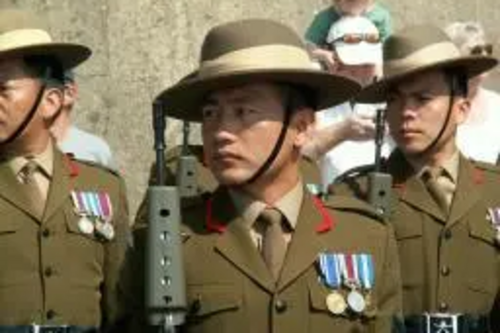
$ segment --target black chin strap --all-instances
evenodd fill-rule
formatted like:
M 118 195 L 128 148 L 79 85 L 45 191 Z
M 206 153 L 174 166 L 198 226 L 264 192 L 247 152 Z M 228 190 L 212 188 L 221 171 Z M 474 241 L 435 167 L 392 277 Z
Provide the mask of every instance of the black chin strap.
M 453 107 L 453 103 L 454 99 L 457 95 L 458 90 L 457 83 L 457 79 L 450 74 L 446 74 L 446 78 L 450 87 L 450 96 L 448 105 L 448 109 L 446 117 L 440 131 L 436 137 L 426 148 L 419 152 L 415 154 L 418 157 L 424 156 L 434 148 L 438 143 L 442 137 L 445 131 L 449 124 L 449 120 L 450 120 Z
M 283 145 L 287 132 L 290 123 L 291 115 L 291 110 L 289 104 L 289 97 L 287 97 L 287 104 L 285 109 L 285 113 L 283 123 L 283 125 L 281 129 L 280 134 L 272 151 L 267 159 L 263 164 L 250 179 L 244 182 L 243 185 L 250 184 L 254 182 L 265 173 L 276 159 Z
M 31 109 L 28 114 L 23 121 L 12 135 L 2 142 L 0 142 L 0 147 L 3 146 L 7 145 L 11 143 L 19 137 L 30 123 L 32 120 L 38 108 L 41 101 L 46 88 L 46 84 L 42 83 L 42 86 L 41 86 L 33 105 L 32 105 Z

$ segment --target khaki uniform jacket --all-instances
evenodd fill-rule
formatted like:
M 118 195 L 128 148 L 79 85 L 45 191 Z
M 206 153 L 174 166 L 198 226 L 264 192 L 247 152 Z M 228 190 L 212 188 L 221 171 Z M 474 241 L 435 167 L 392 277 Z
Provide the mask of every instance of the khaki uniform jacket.
M 301 207 L 296 229 L 290 244 L 280 280 L 276 284 L 256 247 L 253 243 L 242 219 L 236 212 L 227 190 L 220 188 L 213 194 L 183 209 L 183 249 L 189 311 L 183 332 L 202 333 L 257 333 L 274 332 L 278 333 L 335 332 L 390 332 L 394 322 L 401 310 L 401 295 L 398 258 L 392 229 L 376 218 L 376 214 L 368 205 L 351 198 L 335 198 L 325 203 L 322 210 L 315 206 L 312 196 L 306 192 Z M 334 253 L 367 253 L 373 256 L 375 271 L 375 285 L 371 295 L 371 303 L 362 315 L 333 315 L 326 306 L 326 299 L 330 292 L 319 279 L 318 257 L 321 252 Z M 145 226 L 136 225 L 136 243 L 139 253 Z M 207 204 L 212 206 L 212 216 L 207 216 Z
M 460 155 L 457 185 L 448 218 L 446 217 L 432 198 L 421 179 L 414 175 L 411 167 L 400 152 L 396 151 L 390 156 L 386 166 L 387 170 L 393 177 L 393 198 L 392 213 L 390 219 L 395 229 L 400 256 L 403 285 L 403 307 L 405 315 L 420 314 L 427 311 L 434 312 L 466 313 L 476 315 L 491 315 L 493 319 L 500 317 L 499 297 L 500 285 L 500 253 L 495 231 L 488 215 L 488 208 L 500 208 L 500 168 L 481 163 L 471 162 Z M 366 199 L 366 174 L 353 178 L 348 178 L 344 185 L 334 186 L 334 192 L 342 193 L 346 190 Z
M 48 194 L 45 213 L 42 219 L 36 218 L 26 197 L 20 189 L 18 181 L 6 162 L 0 164 L 0 325 L 61 324 L 98 327 L 102 325 L 110 325 L 119 315 L 117 287 L 126 250 L 130 237 L 127 207 L 124 186 L 121 178 L 102 168 L 72 160 L 67 156 L 56 150 L 54 154 L 54 164 L 53 177 Z M 108 193 L 112 202 L 115 237 L 112 241 L 107 241 L 82 233 L 78 226 L 79 216 L 75 213 L 70 194 L 71 190 L 78 191 L 88 191 Z

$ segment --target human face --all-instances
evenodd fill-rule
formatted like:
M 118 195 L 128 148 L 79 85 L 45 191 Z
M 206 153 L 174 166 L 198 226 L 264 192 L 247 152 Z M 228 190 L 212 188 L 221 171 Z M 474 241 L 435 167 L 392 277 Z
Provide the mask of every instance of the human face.
M 258 171 L 268 158 L 274 147 L 282 129 L 285 112 L 283 107 L 284 95 L 283 91 L 279 86 L 269 83 L 254 83 L 211 93 L 202 107 L 203 118 L 202 129 L 206 161 L 208 165 L 219 182 L 224 185 L 233 186 L 244 184 Z M 298 173 L 296 162 L 300 154 L 300 146 L 306 138 L 307 126 L 307 117 L 300 115 L 308 113 L 294 112 L 283 145 L 276 159 L 270 167 L 257 181 L 261 184 L 268 185 L 276 181 L 292 182 L 296 181 Z
M 453 153 L 455 148 L 455 134 L 456 126 L 462 123 L 466 118 L 469 106 L 467 100 L 461 97 L 455 97 L 450 103 L 450 89 L 444 74 L 439 71 L 433 71 L 419 74 L 395 86 L 389 94 L 387 108 L 387 119 L 392 136 L 400 149 L 408 156 L 417 156 L 428 148 L 438 136 L 445 122 L 451 102 L 452 104 L 449 122 L 439 141 L 430 152 L 431 156 L 444 154 L 448 155 Z
M 47 122 L 54 114 L 57 110 L 57 99 L 52 89 L 47 89 L 33 118 L 29 124 L 25 129 L 8 147 L 2 146 L 2 143 L 11 138 L 25 120 L 34 105 L 37 96 L 41 88 L 41 83 L 39 79 L 33 77 L 28 71 L 22 60 L 18 59 L 8 59 L 0 61 L 0 151 L 11 150 L 21 154 L 42 152 L 45 148 L 48 141 L 49 133 L 47 126 Z

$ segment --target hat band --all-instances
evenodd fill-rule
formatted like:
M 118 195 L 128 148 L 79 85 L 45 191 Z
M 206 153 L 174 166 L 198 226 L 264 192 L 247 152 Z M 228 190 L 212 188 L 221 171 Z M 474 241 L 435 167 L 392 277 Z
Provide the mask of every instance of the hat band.
M 199 77 L 207 77 L 240 71 L 261 70 L 271 69 L 273 70 L 286 69 L 311 70 L 315 69 L 308 54 L 305 50 L 298 47 L 283 45 L 268 45 L 252 47 L 236 51 L 230 52 L 213 60 L 205 61 L 200 62 Z
M 424 66 L 428 66 L 433 64 L 450 60 L 455 60 L 460 57 L 460 52 L 454 44 L 450 42 L 443 42 L 435 44 L 423 48 L 402 59 L 386 61 L 384 68 L 384 74 L 389 77 L 417 69 Z
M 22 29 L 18 30 L 15 30 L 0 34 L 0 52 L 3 52 L 11 50 L 35 45 L 51 43 L 52 41 L 51 37 L 46 31 L 39 29 Z

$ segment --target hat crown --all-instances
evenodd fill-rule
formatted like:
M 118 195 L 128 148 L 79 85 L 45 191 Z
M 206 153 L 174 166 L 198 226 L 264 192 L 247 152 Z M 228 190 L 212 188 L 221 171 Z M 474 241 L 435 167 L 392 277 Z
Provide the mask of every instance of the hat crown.
M 48 25 L 40 18 L 30 11 L 21 10 L 17 9 L 2 9 L 0 12 L 0 35 L 14 31 L 19 30 L 28 29 L 32 29 L 48 31 Z
M 435 26 L 431 25 L 420 25 L 409 27 L 389 37 L 384 45 L 384 60 L 387 61 L 399 60 L 409 56 L 412 54 L 432 45 L 436 45 L 442 43 L 448 43 L 452 46 L 454 46 L 452 42 L 446 34 L 442 30 Z M 458 48 L 455 48 L 458 54 Z
M 277 22 L 264 19 L 249 19 L 245 20 L 232 22 L 218 26 L 209 31 L 203 43 L 201 53 L 200 61 L 210 61 L 229 53 L 250 48 L 271 45 L 285 45 L 297 47 L 303 49 L 304 45 L 299 36 L 293 30 L 282 24 Z

